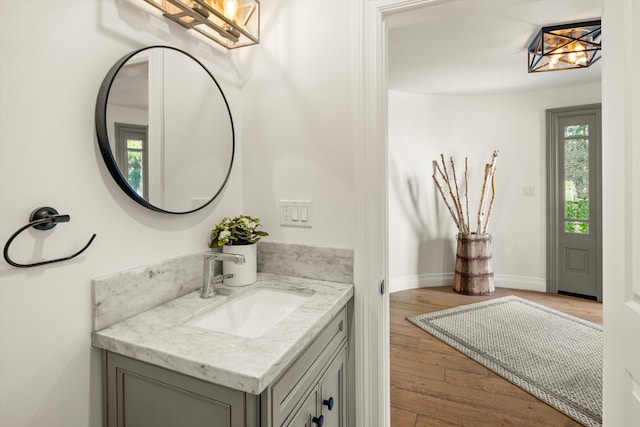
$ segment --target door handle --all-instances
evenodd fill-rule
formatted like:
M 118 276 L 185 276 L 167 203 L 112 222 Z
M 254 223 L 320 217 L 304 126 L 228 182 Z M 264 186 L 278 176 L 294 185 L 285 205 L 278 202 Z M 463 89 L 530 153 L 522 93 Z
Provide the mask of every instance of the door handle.
M 322 415 L 319 416 L 321 417 L 314 417 L 312 418 L 312 422 L 316 424 L 318 427 L 322 427 L 324 422 L 324 416 Z

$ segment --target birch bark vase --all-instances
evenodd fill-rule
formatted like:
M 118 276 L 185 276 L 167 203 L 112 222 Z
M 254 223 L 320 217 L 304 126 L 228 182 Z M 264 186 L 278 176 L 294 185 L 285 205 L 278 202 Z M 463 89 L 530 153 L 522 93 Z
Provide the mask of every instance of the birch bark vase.
M 234 277 L 222 279 L 225 285 L 234 287 L 245 286 L 255 283 L 257 279 L 257 244 L 251 244 L 247 245 L 223 245 L 223 253 L 238 254 L 243 255 L 245 259 L 245 264 L 237 264 L 230 261 L 223 261 L 223 273 L 225 276 L 233 273 Z
M 456 260 L 453 290 L 458 293 L 468 295 L 491 295 L 495 292 L 494 281 L 494 277 L 492 269 L 491 234 L 478 234 L 474 233 L 466 234 L 460 233 L 457 237 L 457 243 Z

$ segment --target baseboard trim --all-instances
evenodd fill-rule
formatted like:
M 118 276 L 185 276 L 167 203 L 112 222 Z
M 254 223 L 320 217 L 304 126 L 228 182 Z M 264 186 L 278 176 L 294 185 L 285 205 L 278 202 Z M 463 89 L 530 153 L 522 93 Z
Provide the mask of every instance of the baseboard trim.
M 495 286 L 514 289 L 546 292 L 546 278 L 542 278 L 526 276 L 508 275 L 496 274 L 494 278 Z
M 390 293 L 398 291 L 420 288 L 443 286 L 452 286 L 454 275 L 453 273 L 443 273 L 439 274 L 428 274 L 402 277 L 390 279 Z M 546 279 L 526 276 L 508 275 L 496 274 L 494 278 L 495 287 L 502 287 L 514 289 L 546 292 Z
M 443 273 L 439 274 L 428 274 L 402 277 L 390 279 L 390 292 L 427 287 L 448 286 L 452 286 L 454 277 L 454 273 Z

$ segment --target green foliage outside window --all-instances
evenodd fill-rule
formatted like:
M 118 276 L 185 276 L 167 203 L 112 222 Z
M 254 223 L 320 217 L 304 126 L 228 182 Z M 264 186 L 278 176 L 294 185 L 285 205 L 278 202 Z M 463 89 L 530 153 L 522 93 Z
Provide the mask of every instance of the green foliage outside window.
M 565 126 L 564 131 L 565 144 L 564 157 L 565 191 L 565 216 L 568 220 L 565 223 L 565 231 L 573 233 L 589 233 L 589 222 L 575 221 L 581 219 L 589 219 L 589 128 L 587 124 L 579 125 Z
M 579 198 L 576 200 L 567 200 L 565 203 L 566 218 L 579 219 L 589 219 L 589 206 L 588 199 L 584 198 Z M 588 233 L 589 229 L 588 222 L 576 221 L 565 221 L 565 231 L 575 233 Z
M 128 151 L 128 181 L 131 186 L 139 195 L 143 195 L 142 178 L 142 152 L 138 151 Z
M 565 181 L 573 182 L 578 197 L 588 197 L 589 185 L 589 170 L 588 139 L 571 139 L 565 141 Z

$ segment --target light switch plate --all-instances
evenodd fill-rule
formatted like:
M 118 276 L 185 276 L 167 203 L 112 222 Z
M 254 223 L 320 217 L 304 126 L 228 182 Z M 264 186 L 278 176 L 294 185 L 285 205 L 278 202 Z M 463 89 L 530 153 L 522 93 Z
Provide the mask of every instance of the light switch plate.
M 312 200 L 280 200 L 280 226 L 303 227 L 312 227 L 313 214 L 312 213 Z M 300 213 L 305 212 L 306 216 Z

